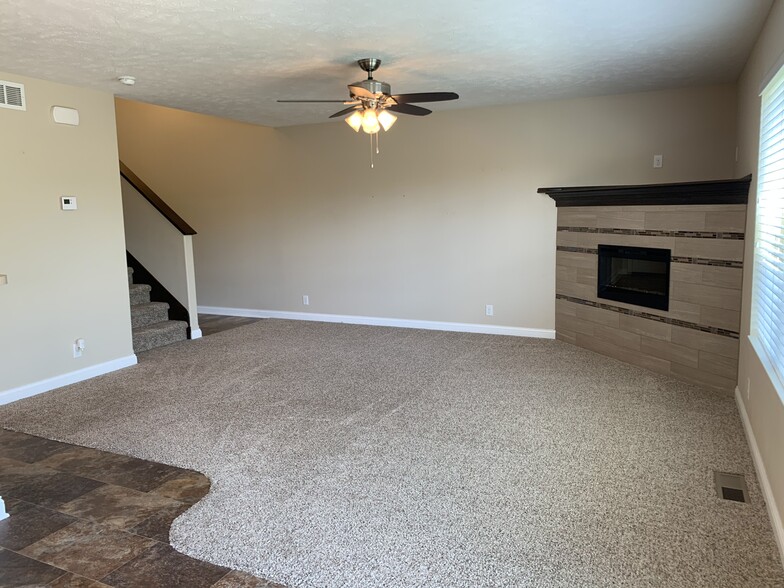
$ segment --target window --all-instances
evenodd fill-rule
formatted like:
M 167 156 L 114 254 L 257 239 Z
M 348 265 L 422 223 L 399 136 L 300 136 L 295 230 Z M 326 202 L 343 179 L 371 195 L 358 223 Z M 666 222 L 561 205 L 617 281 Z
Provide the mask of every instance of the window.
M 784 395 L 784 68 L 781 68 L 762 93 L 762 108 L 760 138 L 760 148 L 755 239 L 754 271 L 751 322 L 751 340 L 760 355 L 780 393 Z

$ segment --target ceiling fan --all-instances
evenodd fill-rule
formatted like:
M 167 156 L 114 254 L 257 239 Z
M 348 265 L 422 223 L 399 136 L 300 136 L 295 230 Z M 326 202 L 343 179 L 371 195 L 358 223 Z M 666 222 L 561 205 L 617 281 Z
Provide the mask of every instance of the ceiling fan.
M 386 132 L 397 119 L 394 113 L 422 116 L 430 114 L 431 110 L 416 105 L 416 103 L 456 100 L 460 97 L 455 92 L 429 92 L 392 95 L 390 84 L 373 79 L 373 72 L 377 70 L 381 64 L 381 60 L 377 58 L 365 58 L 357 61 L 360 68 L 368 74 L 367 79 L 348 85 L 350 97 L 348 100 L 278 100 L 278 102 L 293 103 L 341 103 L 349 107 L 331 115 L 330 119 L 348 115 L 346 121 L 357 133 L 361 128 L 366 134 L 377 135 L 382 128 Z

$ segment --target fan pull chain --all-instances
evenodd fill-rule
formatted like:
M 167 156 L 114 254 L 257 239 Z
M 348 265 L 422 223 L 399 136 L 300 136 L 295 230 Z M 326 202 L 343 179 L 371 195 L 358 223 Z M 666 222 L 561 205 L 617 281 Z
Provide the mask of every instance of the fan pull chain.
M 380 132 L 379 130 L 376 134 L 375 132 L 376 142 L 376 154 L 378 154 L 380 153 L 379 148 L 379 144 Z
M 373 136 L 371 133 L 370 138 L 370 148 L 371 146 L 370 153 L 370 160 L 371 164 L 370 167 L 374 169 L 373 152 Z

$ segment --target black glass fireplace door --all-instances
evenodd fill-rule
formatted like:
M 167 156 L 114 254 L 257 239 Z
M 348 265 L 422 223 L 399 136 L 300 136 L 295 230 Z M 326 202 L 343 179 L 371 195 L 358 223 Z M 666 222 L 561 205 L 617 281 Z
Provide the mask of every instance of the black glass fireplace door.
M 661 310 L 669 310 L 669 290 L 671 251 L 667 249 L 604 245 L 599 244 L 598 249 L 598 297 Z

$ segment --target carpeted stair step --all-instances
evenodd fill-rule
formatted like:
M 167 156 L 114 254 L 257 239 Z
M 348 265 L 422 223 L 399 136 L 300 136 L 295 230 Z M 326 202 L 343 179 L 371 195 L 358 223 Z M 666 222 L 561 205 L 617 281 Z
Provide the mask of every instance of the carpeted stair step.
M 134 284 L 133 279 L 134 269 L 127 266 L 131 312 L 133 344 L 134 352 L 138 353 L 187 339 L 187 331 L 188 323 L 183 321 L 174 321 L 168 320 L 169 303 L 151 301 L 151 286 L 146 284 Z
M 129 284 L 130 298 L 130 304 L 132 305 L 142 304 L 150 302 L 150 298 L 151 286 L 146 284 Z
M 132 329 L 133 337 L 133 344 L 134 352 L 138 353 L 187 339 L 187 323 L 183 321 L 171 321 L 167 320 L 160 322 Z
M 165 321 L 169 319 L 168 312 L 170 307 L 168 303 L 162 302 L 145 302 L 147 303 L 136 304 L 131 306 L 131 311 L 132 327 L 141 327 Z

